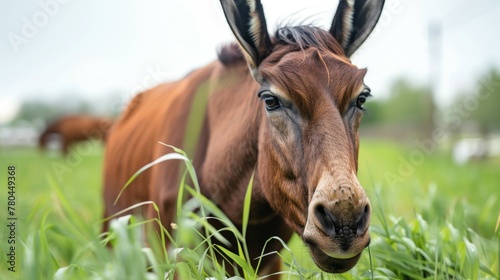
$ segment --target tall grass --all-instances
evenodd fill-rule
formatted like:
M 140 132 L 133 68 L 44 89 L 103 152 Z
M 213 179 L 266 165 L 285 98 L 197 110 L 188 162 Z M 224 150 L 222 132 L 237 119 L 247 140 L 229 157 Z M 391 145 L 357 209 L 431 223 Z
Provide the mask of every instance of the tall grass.
M 30 215 L 29 232 L 23 240 L 19 264 L 22 268 L 14 274 L 19 279 L 174 279 L 174 273 L 181 279 L 223 279 L 233 277 L 237 279 L 254 279 L 267 276 L 259 274 L 260 265 L 254 269 L 250 264 L 246 234 L 252 185 L 250 180 L 246 194 L 241 230 L 212 202 L 201 194 L 193 166 L 182 151 L 176 149 L 176 153 L 166 155 L 156 161 L 173 160 L 183 160 L 186 165 L 186 173 L 180 185 L 176 223 L 171 225 L 161 225 L 158 207 L 152 202 L 146 202 L 133 206 L 138 208 L 150 203 L 157 212 L 157 217 L 147 221 L 135 216 L 111 217 L 109 232 L 101 234 L 97 230 L 103 221 L 91 224 L 76 210 L 59 184 L 49 175 L 48 182 L 53 194 L 54 211 L 35 208 Z M 356 267 L 350 272 L 339 275 L 331 275 L 322 272 L 308 261 L 304 261 L 304 256 L 283 242 L 284 250 L 273 253 L 281 256 L 283 264 L 282 279 L 498 279 L 499 271 L 500 232 L 497 226 L 492 236 L 481 236 L 465 225 L 455 222 L 472 207 L 465 203 L 454 205 L 456 216 L 441 216 L 442 212 L 436 212 L 431 193 L 428 207 L 415 213 L 413 218 L 404 218 L 385 214 L 379 197 L 372 198 L 375 220 L 371 227 L 372 242 Z M 214 239 L 223 244 L 229 243 L 223 236 L 222 232 L 228 232 L 235 236 L 237 253 L 232 253 L 224 247 L 214 244 Z M 209 224 L 210 219 L 216 219 L 225 226 L 218 231 Z M 226 270 L 230 265 L 237 269 L 237 275 L 227 275 Z M 11 279 L 13 274 L 5 274 L 2 270 L 0 278 Z M 145 231 L 154 227 L 160 231 Z M 149 165 L 139 171 L 136 175 L 150 167 Z M 216 258 L 221 253 L 225 258 Z M 58 219 L 48 219 L 55 215 Z M 192 187 L 185 183 L 192 182 Z
M 498 279 L 498 265 L 499 249 L 495 245 L 495 238 L 490 239 L 481 237 L 470 228 L 458 229 L 445 219 L 442 223 L 438 219 L 431 223 L 420 214 L 416 212 L 414 219 L 408 220 L 384 214 L 381 207 L 376 213 L 381 224 L 376 224 L 371 227 L 373 241 L 370 247 L 377 276 L 382 278 L 401 279 Z M 498 230 L 495 234 L 498 242 L 500 236 Z M 464 208 L 468 208 L 467 204 L 463 206 Z

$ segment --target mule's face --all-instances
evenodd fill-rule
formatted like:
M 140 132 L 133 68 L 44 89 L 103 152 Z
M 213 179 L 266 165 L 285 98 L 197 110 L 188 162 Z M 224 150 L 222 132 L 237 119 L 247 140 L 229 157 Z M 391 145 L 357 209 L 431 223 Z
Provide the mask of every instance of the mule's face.
M 261 125 L 259 139 L 258 173 L 264 195 L 273 208 L 283 216 L 308 245 L 313 259 L 320 268 L 328 272 L 345 272 L 356 264 L 362 251 L 369 243 L 368 229 L 370 217 L 370 203 L 356 177 L 358 146 L 358 128 L 361 118 L 363 104 L 370 92 L 363 84 L 364 71 L 353 66 L 348 59 L 365 40 L 374 28 L 382 11 L 384 0 L 340 0 L 329 32 L 310 27 L 283 28 L 278 31 L 274 43 L 267 31 L 261 0 L 221 0 L 225 16 L 241 48 L 253 76 L 261 85 L 259 93 L 265 112 Z
M 259 71 L 262 77 L 262 85 L 259 95 L 264 104 L 265 118 L 260 139 L 258 172 L 263 184 L 264 193 L 271 204 L 301 236 L 309 247 L 312 257 L 318 266 L 327 272 L 343 272 L 355 265 L 362 251 L 369 243 L 368 227 L 370 218 L 370 203 L 356 177 L 358 146 L 358 129 L 362 115 L 362 106 L 369 94 L 369 90 L 363 83 L 363 78 L 366 71 L 358 69 L 350 63 L 347 58 L 316 48 L 310 48 L 303 51 L 280 51 L 279 46 L 262 64 Z

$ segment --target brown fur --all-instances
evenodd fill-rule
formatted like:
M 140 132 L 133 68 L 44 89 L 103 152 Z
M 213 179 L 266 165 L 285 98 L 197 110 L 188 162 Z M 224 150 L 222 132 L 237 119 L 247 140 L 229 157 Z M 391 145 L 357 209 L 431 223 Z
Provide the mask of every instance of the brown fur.
M 109 130 L 113 123 L 111 119 L 107 118 L 97 117 L 82 115 L 76 115 L 72 116 L 67 116 L 61 117 L 47 127 L 39 136 L 39 146 L 41 149 L 45 149 L 47 145 L 49 134 L 59 134 L 62 142 L 62 151 L 64 155 L 67 155 L 71 146 L 78 142 L 95 139 L 106 141 Z
M 258 73 L 266 84 L 262 86 L 253 79 L 241 55 L 234 53 L 234 45 L 220 51 L 224 62 L 216 61 L 191 73 L 179 81 L 161 85 L 137 96 L 131 103 L 115 126 L 110 136 L 105 156 L 104 197 L 106 218 L 140 201 L 153 200 L 159 207 L 163 225 L 168 228 L 174 220 L 179 179 L 180 161 L 170 161 L 158 164 L 137 177 L 114 206 L 114 201 L 127 180 L 142 166 L 171 151 L 158 141 L 183 148 L 192 101 L 199 94 L 209 94 L 194 160 L 202 193 L 216 203 L 236 225 L 241 224 L 245 191 L 251 176 L 255 171 L 247 242 L 254 267 L 266 241 L 275 235 L 287 242 L 293 232 L 298 233 L 308 246 L 315 261 L 321 269 L 330 272 L 344 272 L 352 267 L 369 241 L 368 228 L 370 209 L 368 200 L 356 177 L 358 145 L 358 127 L 363 112 L 354 105 L 363 87 L 363 80 L 366 70 L 356 68 L 344 54 L 340 45 L 328 32 L 314 29 L 311 33 L 278 36 L 273 42 L 273 50 L 258 68 Z M 258 95 L 262 90 L 280 97 L 282 108 L 275 112 L 267 112 Z M 278 258 L 274 255 L 265 258 L 260 273 L 270 274 L 279 271 Z M 266 253 L 281 249 L 279 242 L 269 242 Z M 148 218 L 157 217 L 151 206 L 143 214 Z M 213 221 L 214 226 L 218 228 L 223 226 Z M 230 250 L 238 252 L 234 245 Z

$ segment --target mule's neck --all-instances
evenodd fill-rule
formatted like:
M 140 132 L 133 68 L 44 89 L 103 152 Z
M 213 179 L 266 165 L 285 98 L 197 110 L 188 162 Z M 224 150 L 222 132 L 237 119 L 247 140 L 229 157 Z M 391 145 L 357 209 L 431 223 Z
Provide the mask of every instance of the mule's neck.
M 227 66 L 217 64 L 209 81 L 211 93 L 206 110 L 206 116 L 200 137 L 197 165 L 202 192 L 218 204 L 218 205 L 234 222 L 238 223 L 242 216 L 245 195 L 252 173 L 254 177 L 252 196 L 252 205 L 250 213 L 250 223 L 257 223 L 268 219 L 275 215 L 262 193 L 258 175 L 254 173 L 257 163 L 259 131 L 264 112 L 258 96 L 259 84 L 253 80 L 246 65 L 242 64 Z

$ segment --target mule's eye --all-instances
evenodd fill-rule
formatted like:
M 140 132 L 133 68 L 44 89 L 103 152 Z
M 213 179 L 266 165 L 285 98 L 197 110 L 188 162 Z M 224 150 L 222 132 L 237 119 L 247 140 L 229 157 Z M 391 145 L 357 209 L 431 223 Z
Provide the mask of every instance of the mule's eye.
M 363 105 L 366 101 L 366 96 L 362 95 L 361 95 L 359 96 L 358 97 L 356 102 L 357 108 L 358 106 L 361 110 L 363 107 Z
M 280 104 L 278 98 L 274 96 L 268 95 L 264 96 L 263 97 L 263 98 L 266 108 L 268 111 L 272 111 L 280 107 Z
M 358 97 L 356 101 L 356 106 L 360 109 L 364 109 L 363 106 L 367 99 L 368 99 L 369 95 L 369 93 L 361 93 Z

